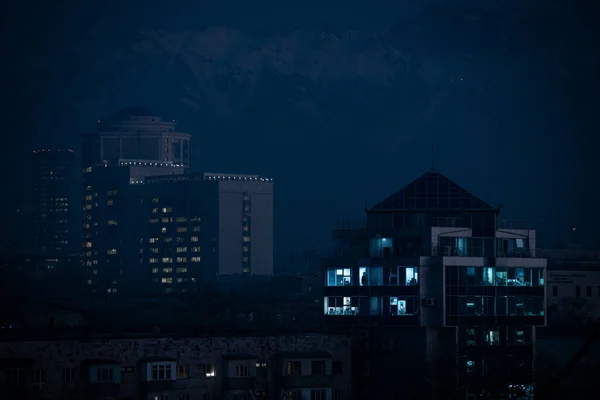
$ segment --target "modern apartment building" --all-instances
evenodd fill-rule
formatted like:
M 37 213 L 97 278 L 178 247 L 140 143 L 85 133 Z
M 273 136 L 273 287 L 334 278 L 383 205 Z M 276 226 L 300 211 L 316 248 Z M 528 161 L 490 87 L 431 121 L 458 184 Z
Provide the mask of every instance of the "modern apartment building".
M 42 149 L 33 151 L 32 158 L 32 164 L 31 211 L 29 215 L 30 223 L 26 225 L 30 228 L 26 233 L 27 243 L 24 247 L 25 251 L 30 254 L 64 256 L 75 250 L 74 243 L 74 220 L 76 207 L 73 199 L 76 188 L 76 172 L 74 163 L 75 159 L 73 149 L 59 150 Z
M 82 341 L 76 340 L 5 342 L 0 343 L 0 397 L 10 399 L 49 398 L 97 400 L 104 399 L 185 400 L 207 400 L 230 399 L 244 400 L 267 399 L 338 400 L 351 398 L 352 384 L 349 373 L 351 369 L 351 341 L 347 336 L 316 333 L 234 336 L 225 334 L 207 337 L 173 338 L 161 336 L 129 339 L 103 338 Z
M 358 327 L 375 339 L 369 342 L 371 362 L 365 381 L 372 396 L 388 396 L 395 391 L 400 396 L 412 386 L 419 385 L 417 392 L 428 398 L 506 398 L 511 394 L 530 399 L 533 394 L 536 328 L 546 324 L 545 285 L 546 260 L 537 255 L 535 230 L 499 228 L 499 208 L 492 207 L 433 169 L 376 205 L 366 209 L 367 225 L 360 235 L 353 231 L 352 243 L 360 243 L 361 235 L 364 245 L 363 258 L 341 254 L 328 261 L 325 273 L 324 313 L 329 324 Z M 401 391 L 389 382 L 403 381 Z M 377 350 L 383 350 L 377 360 Z
M 140 226 L 144 228 L 140 242 L 140 263 L 143 268 L 143 276 L 163 293 L 195 291 L 199 281 L 205 282 L 213 280 L 220 275 L 273 275 L 273 183 L 271 179 L 255 175 L 200 173 L 151 177 L 139 188 L 144 197 L 141 206 L 144 216 Z
M 139 265 L 139 257 L 130 250 L 139 248 L 141 232 L 139 225 L 139 197 L 134 185 L 143 183 L 146 176 L 181 174 L 188 170 L 190 159 L 189 154 L 191 135 L 176 131 L 176 121 L 165 121 L 154 112 L 140 107 L 132 107 L 120 111 L 110 122 L 98 121 L 98 132 L 83 136 L 82 160 L 83 164 L 83 213 L 82 263 L 89 273 L 87 283 L 93 291 L 116 293 L 123 275 Z

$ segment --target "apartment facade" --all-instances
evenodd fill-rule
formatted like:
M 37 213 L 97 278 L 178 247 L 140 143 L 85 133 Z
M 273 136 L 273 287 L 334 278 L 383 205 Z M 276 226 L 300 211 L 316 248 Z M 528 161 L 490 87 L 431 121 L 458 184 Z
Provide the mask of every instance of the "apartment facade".
M 76 341 L 5 342 L 0 345 L 0 392 L 3 398 L 61 398 L 95 400 L 110 398 L 156 400 L 270 399 L 331 400 L 350 399 L 352 387 L 349 372 L 351 368 L 351 346 L 349 337 L 341 335 L 315 334 L 294 334 L 278 336 L 223 336 L 180 339 L 168 338 L 124 339 Z
M 135 186 L 143 183 L 146 176 L 181 174 L 189 170 L 189 154 L 191 135 L 176 131 L 176 121 L 165 121 L 153 111 L 139 107 L 131 107 L 121 111 L 109 121 L 98 121 L 98 132 L 83 136 L 82 152 L 83 174 L 83 214 L 82 263 L 88 273 L 87 283 L 92 291 L 116 293 L 123 280 L 123 276 L 137 266 L 139 257 L 130 250 L 138 247 L 139 233 L 139 206 L 141 199 Z
M 325 273 L 324 314 L 330 324 L 363 327 L 376 339 L 376 345 L 385 349 L 380 356 L 383 361 L 393 352 L 411 359 L 413 372 L 408 371 L 399 364 L 393 368 L 404 372 L 390 375 L 389 363 L 394 364 L 394 357 L 385 361 L 386 367 L 377 372 L 371 367 L 369 390 L 381 390 L 383 397 L 388 390 L 381 389 L 387 381 L 403 379 L 409 385 L 419 385 L 432 398 L 452 396 L 458 398 L 494 398 L 511 394 L 532 396 L 535 349 L 535 329 L 546 324 L 545 280 L 546 260 L 538 257 L 535 248 L 535 230 L 498 228 L 499 209 L 490 206 L 437 171 L 430 171 L 373 207 L 367 208 L 367 227 L 363 230 L 364 258 L 337 256 L 328 261 Z M 355 232 L 352 241 L 361 243 Z
M 201 173 L 146 178 L 140 189 L 143 193 L 142 209 L 144 214 L 143 223 L 143 235 L 140 241 L 140 262 L 145 278 L 161 293 L 178 293 L 195 291 L 198 282 L 208 283 L 221 275 L 273 275 L 273 180 L 256 175 Z
M 31 232 L 27 232 L 28 239 L 24 249 L 30 254 L 64 256 L 76 250 L 74 234 L 75 228 L 74 224 L 76 215 L 74 200 L 76 180 L 74 151 L 70 149 L 60 150 L 41 149 L 33 151 L 32 156 L 33 175 L 31 191 L 32 197 L 30 219 Z

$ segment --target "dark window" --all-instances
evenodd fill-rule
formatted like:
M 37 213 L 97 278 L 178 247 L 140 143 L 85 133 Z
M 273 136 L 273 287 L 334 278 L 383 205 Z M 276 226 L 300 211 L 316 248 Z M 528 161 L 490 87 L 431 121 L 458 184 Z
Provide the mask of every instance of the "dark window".
M 587 286 L 586 289 L 586 295 L 587 297 L 591 297 L 592 295 L 592 288 L 591 286 Z
M 332 373 L 335 374 L 343 374 L 343 366 L 342 361 L 333 361 L 332 366 Z
M 578 298 L 581 296 L 581 288 L 580 286 L 576 286 L 575 289 L 575 297 Z
M 557 286 L 553 286 L 552 291 L 552 295 L 553 297 L 557 297 L 558 295 L 558 288 Z
M 326 400 L 326 390 L 324 389 L 314 389 L 310 391 L 310 400 Z
M 65 383 L 71 383 L 75 382 L 76 378 L 76 369 L 74 368 L 63 368 L 62 373 L 62 382 Z
M 97 371 L 96 376 L 96 380 L 99 382 L 108 382 L 113 381 L 113 376 L 114 372 L 112 368 L 98 368 Z
M 312 375 L 326 375 L 326 362 L 322 360 L 318 360 L 320 361 L 312 361 Z
M 298 376 L 302 375 L 301 362 L 297 361 L 291 361 L 286 363 L 286 374 L 289 376 Z

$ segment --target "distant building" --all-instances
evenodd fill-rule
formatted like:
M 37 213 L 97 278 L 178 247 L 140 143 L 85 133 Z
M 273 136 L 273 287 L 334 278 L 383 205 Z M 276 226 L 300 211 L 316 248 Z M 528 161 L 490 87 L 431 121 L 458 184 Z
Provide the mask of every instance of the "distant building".
M 292 333 L 284 334 L 270 333 L 266 335 L 221 335 L 181 338 L 153 336 L 127 338 L 103 337 L 93 340 L 3 341 L 0 345 L 0 397 L 8 399 L 60 398 L 93 400 L 108 399 L 158 399 L 162 400 L 215 399 L 310 399 L 329 400 L 350 399 L 352 395 L 352 382 L 350 372 L 352 367 L 351 342 L 347 336 L 315 333 Z
M 140 206 L 143 211 L 143 236 L 140 242 L 140 261 L 145 279 L 156 284 L 166 293 L 195 291 L 197 282 L 214 281 L 217 275 L 273 275 L 273 180 L 256 175 L 196 173 L 183 175 L 150 177 L 140 189 L 143 200 Z
M 154 112 L 140 107 L 132 107 L 123 110 L 108 122 L 98 121 L 98 132 L 84 136 L 82 147 L 84 207 L 82 250 L 82 262 L 88 273 L 87 284 L 95 291 L 116 293 L 123 275 L 139 264 L 139 256 L 130 250 L 139 248 L 141 233 L 138 211 L 141 200 L 133 186 L 143 183 L 146 176 L 181 174 L 187 171 L 190 165 L 189 155 L 191 135 L 176 131 L 176 121 L 165 121 Z
M 396 391 L 400 381 L 433 391 L 424 397 L 484 398 L 500 396 L 530 398 L 533 394 L 536 327 L 546 324 L 545 290 L 546 260 L 536 253 L 536 231 L 525 229 L 497 228 L 499 210 L 487 204 L 440 173 L 430 171 L 373 207 L 366 208 L 367 226 L 361 233 L 355 229 L 336 230 L 336 236 L 350 241 L 351 247 L 329 261 L 325 271 L 324 313 L 329 324 L 336 326 L 354 326 L 367 332 L 372 343 L 367 358 L 371 360 L 365 391 L 374 399 Z M 364 243 L 362 258 L 356 258 L 356 244 Z M 404 364 L 410 358 L 410 369 Z
M 549 325 L 559 326 L 563 325 L 569 329 L 575 329 L 577 324 L 582 327 L 600 324 L 600 261 L 591 259 L 560 258 L 560 259 L 548 259 L 549 265 L 547 275 L 547 300 Z M 556 251 L 549 254 L 561 254 Z
M 30 229 L 26 232 L 27 242 L 23 249 L 30 254 L 40 254 L 56 256 L 63 256 L 75 250 L 74 241 L 74 216 L 78 206 L 74 204 L 74 197 L 76 186 L 75 158 L 73 150 L 34 150 L 32 156 L 33 170 L 31 186 L 31 210 L 29 214 L 30 221 L 27 225 Z

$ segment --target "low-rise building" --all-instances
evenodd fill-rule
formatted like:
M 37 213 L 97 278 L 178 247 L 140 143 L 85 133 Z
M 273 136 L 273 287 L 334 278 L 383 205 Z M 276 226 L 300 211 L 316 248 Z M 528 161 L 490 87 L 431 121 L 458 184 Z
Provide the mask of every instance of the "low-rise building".
M 191 400 L 234 399 L 279 399 L 328 400 L 349 399 L 351 394 L 351 341 L 346 335 L 312 334 L 300 334 L 240 336 L 220 335 L 211 337 L 179 338 L 160 337 L 129 339 L 101 338 L 86 341 L 72 340 L 4 342 L 0 344 L 0 398 L 98 399 Z

